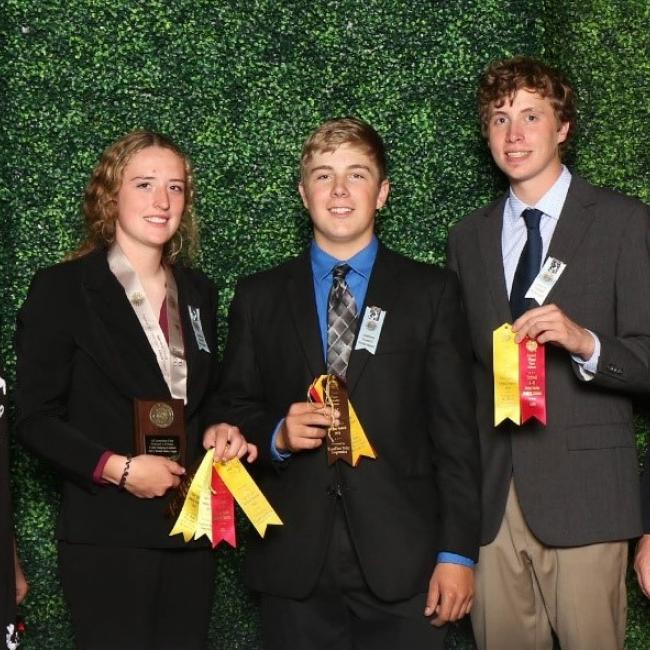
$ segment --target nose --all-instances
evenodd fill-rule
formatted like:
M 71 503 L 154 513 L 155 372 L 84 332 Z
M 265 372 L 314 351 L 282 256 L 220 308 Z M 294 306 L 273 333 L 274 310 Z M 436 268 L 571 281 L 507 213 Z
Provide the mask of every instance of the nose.
M 154 206 L 160 209 L 165 210 L 169 209 L 169 197 L 168 193 L 167 188 L 163 187 L 159 187 L 155 189 L 154 196 Z
M 522 131 L 519 125 L 515 122 L 511 122 L 508 127 L 507 131 L 506 136 L 507 141 L 511 142 L 515 142 L 522 139 L 523 135 Z
M 338 197 L 347 196 L 348 192 L 346 182 L 346 176 L 335 176 L 332 188 L 332 195 Z

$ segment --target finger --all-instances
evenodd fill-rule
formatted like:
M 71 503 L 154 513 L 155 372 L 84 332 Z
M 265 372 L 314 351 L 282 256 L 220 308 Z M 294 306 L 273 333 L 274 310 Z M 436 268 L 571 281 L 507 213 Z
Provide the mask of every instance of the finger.
M 542 338 L 546 337 L 550 340 L 559 340 L 560 337 L 565 330 L 556 322 L 547 320 L 533 322 L 524 330 L 522 330 L 515 338 L 516 342 L 519 342 L 527 336 L 532 339 L 536 340 L 539 344 L 545 342 Z
M 247 457 L 247 461 L 248 463 L 252 463 L 257 459 L 258 455 L 258 449 L 256 445 L 249 443 L 248 442 L 247 449 L 248 453 Z
M 216 435 L 214 427 L 209 427 L 205 432 L 203 438 L 203 445 L 206 450 L 214 447 L 215 443 Z
M 436 581 L 430 585 L 427 597 L 424 613 L 425 616 L 431 616 L 434 612 L 438 604 L 439 598 L 439 587 Z
M 327 433 L 327 429 L 322 427 L 314 426 L 302 426 L 295 429 L 293 434 L 295 438 L 303 438 L 320 439 L 324 438 Z
M 436 618 L 440 619 L 443 624 L 451 620 L 451 615 L 453 606 L 455 602 L 455 596 L 441 591 L 440 599 L 438 606 L 436 610 L 437 617 Z
M 514 322 L 512 326 L 513 331 L 517 332 L 532 321 L 539 317 L 543 317 L 545 313 L 549 312 L 550 305 L 543 305 L 545 306 L 537 307 L 533 308 L 527 311 L 518 318 Z
M 512 326 L 513 331 L 518 332 L 529 327 L 538 320 L 559 320 L 563 317 L 563 313 L 554 305 L 545 305 L 527 311 L 514 322 Z
M 636 574 L 639 582 L 639 586 L 646 597 L 646 598 L 650 598 L 650 575 L 647 580 L 643 571 L 637 570 Z
M 299 415 L 321 411 L 327 408 L 323 403 L 302 402 L 298 402 L 291 405 L 288 411 L 288 416 L 295 415 Z
M 456 621 L 460 619 L 463 615 L 463 611 L 465 603 L 465 598 L 460 597 L 458 594 L 454 594 L 451 598 L 451 602 L 449 612 L 449 616 L 448 620 L 452 621 Z
M 215 460 L 220 461 L 224 460 L 225 451 L 230 445 L 231 431 L 232 427 L 228 427 L 219 430 L 215 440 L 214 452 L 214 456 Z
M 322 438 L 301 438 L 296 439 L 291 445 L 291 449 L 295 451 L 316 449 L 322 445 Z
M 169 460 L 167 466 L 170 473 L 176 476 L 183 476 L 186 472 L 185 468 L 176 462 Z
M 329 427 L 332 423 L 333 417 L 323 412 L 318 413 L 308 413 L 297 416 L 291 416 L 287 417 L 288 426 L 295 425 L 302 426 L 300 425 L 312 426 Z
M 224 451 L 224 460 L 229 460 L 236 457 L 240 457 L 246 453 L 246 443 L 244 438 L 241 434 L 237 433 L 232 435 L 229 440 Z

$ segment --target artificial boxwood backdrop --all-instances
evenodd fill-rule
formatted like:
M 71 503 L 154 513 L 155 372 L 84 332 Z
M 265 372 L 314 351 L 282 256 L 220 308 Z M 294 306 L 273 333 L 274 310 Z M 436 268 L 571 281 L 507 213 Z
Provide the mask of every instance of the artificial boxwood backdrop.
M 305 135 L 325 118 L 352 113 L 373 123 L 389 145 L 393 189 L 389 208 L 381 212 L 379 231 L 386 244 L 414 258 L 442 264 L 448 228 L 467 212 L 491 199 L 505 187 L 480 138 L 475 108 L 475 90 L 480 72 L 491 59 L 522 53 L 539 56 L 564 69 L 575 83 L 581 99 L 579 132 L 568 162 L 589 180 L 650 201 L 650 4 L 645 0 L 253 0 L 150 0 L 146 2 L 88 0 L 4 0 L 0 9 L 0 300 L 0 352 L 12 380 L 15 366 L 13 339 L 15 314 L 35 270 L 58 261 L 80 241 L 80 201 L 91 169 L 105 146 L 133 127 L 148 127 L 170 135 L 191 155 L 197 170 L 203 252 L 198 264 L 221 287 L 219 314 L 225 316 L 236 277 L 267 267 L 299 252 L 309 239 L 309 224 L 296 192 L 299 150 Z M 14 447 L 12 470 L 18 539 L 31 590 L 24 608 L 28 623 L 25 649 L 60 650 L 73 647 L 69 621 L 56 574 L 53 522 L 57 508 L 57 482 L 46 466 Z M 218 594 L 211 631 L 213 649 L 260 649 L 256 604 L 238 580 L 242 552 L 219 548 Z M 627 648 L 650 648 L 650 608 L 631 580 Z M 454 630 L 449 647 L 473 648 L 467 624 Z

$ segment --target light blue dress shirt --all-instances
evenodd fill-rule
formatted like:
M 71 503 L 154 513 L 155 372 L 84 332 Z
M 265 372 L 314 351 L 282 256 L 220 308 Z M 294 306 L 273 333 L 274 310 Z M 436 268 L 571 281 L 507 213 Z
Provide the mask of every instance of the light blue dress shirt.
M 571 181 L 571 174 L 563 164 L 560 175 L 553 185 L 541 198 L 536 204 L 530 206 L 521 201 L 511 187 L 504 208 L 502 234 L 502 250 L 504 273 L 508 295 L 510 294 L 517 265 L 527 239 L 527 229 L 522 214 L 526 208 L 535 208 L 543 212 L 540 222 L 540 230 L 543 246 L 542 259 L 547 258 L 550 243 L 565 203 Z M 595 343 L 594 352 L 588 361 L 572 354 L 572 359 L 579 364 L 583 379 L 588 380 L 596 374 L 600 350 L 600 342 L 597 336 L 590 331 Z
M 379 247 L 377 238 L 373 236 L 372 241 L 363 249 L 348 260 L 338 260 L 319 248 L 316 243 L 312 241 L 310 253 L 317 313 L 321 333 L 324 358 L 327 354 L 327 321 L 328 299 L 333 280 L 332 270 L 335 266 L 342 263 L 347 263 L 351 267 L 346 277 L 348 288 L 356 301 L 358 318 L 362 311 L 364 306 L 368 285 Z M 440 552 L 437 557 L 438 563 L 448 563 L 459 564 L 472 567 L 474 563 L 471 559 L 450 552 Z M 274 459 L 280 461 L 285 460 L 292 454 L 279 452 L 275 446 L 276 435 L 283 421 L 282 419 L 272 434 L 271 452 Z

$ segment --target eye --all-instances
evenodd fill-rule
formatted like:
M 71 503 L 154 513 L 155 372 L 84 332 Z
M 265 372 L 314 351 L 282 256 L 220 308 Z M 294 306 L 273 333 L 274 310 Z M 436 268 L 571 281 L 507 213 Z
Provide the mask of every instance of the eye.
M 527 114 L 526 119 L 526 121 L 531 122 L 536 121 L 538 120 L 538 116 L 534 114 Z
M 151 183 L 148 181 L 142 181 L 136 185 L 136 187 L 144 189 L 148 189 L 151 187 Z
M 178 184 L 174 184 L 170 186 L 170 190 L 174 192 L 180 193 L 184 193 L 185 189 L 183 185 Z
M 327 173 L 321 173 L 316 176 L 316 180 L 326 180 L 329 178 L 329 174 Z
M 493 124 L 496 126 L 500 126 L 506 123 L 506 117 L 502 115 L 497 115 L 493 120 Z

